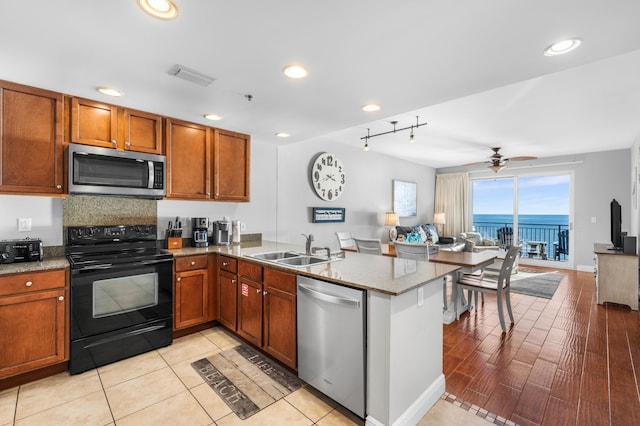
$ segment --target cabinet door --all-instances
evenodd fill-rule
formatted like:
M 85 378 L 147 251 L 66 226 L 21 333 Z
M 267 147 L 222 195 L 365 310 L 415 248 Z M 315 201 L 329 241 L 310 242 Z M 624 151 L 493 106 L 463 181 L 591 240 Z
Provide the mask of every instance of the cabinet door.
M 219 129 L 215 129 L 214 134 L 213 171 L 213 199 L 223 201 L 249 201 L 250 191 L 250 136 L 242 134 Z
M 179 329 L 203 323 L 209 320 L 209 288 L 208 273 L 206 269 L 201 270 L 197 270 L 182 272 L 176 274 L 175 290 L 175 304 L 174 329 Z
M 171 119 L 166 119 L 166 139 L 167 173 L 167 198 L 195 199 L 210 199 L 210 129 L 203 126 Z
M 125 109 L 123 113 L 123 149 L 153 154 L 162 154 L 162 117 L 160 116 L 144 112 Z
M 117 148 L 118 144 L 117 137 L 117 107 L 112 105 L 104 104 L 99 102 L 78 98 L 72 98 L 71 103 L 72 104 L 71 127 L 70 137 L 72 142 L 81 144 L 111 148 Z
M 263 305 L 262 284 L 245 278 L 241 276 L 238 291 L 238 320 L 237 333 L 258 347 L 262 346 L 262 311 Z
M 223 325 L 232 331 L 236 331 L 237 319 L 237 280 L 236 275 L 223 271 L 219 271 L 218 280 L 218 315 L 218 321 Z
M 0 322 L 2 329 L 0 333 L 0 379 L 66 360 L 66 334 L 65 319 L 66 305 L 64 289 L 59 289 L 25 294 L 0 298 Z
M 264 292 L 264 334 L 263 349 L 275 358 L 292 368 L 297 369 L 297 356 L 296 347 L 297 343 L 296 314 L 296 294 L 281 289 L 265 283 Z
M 0 192 L 23 193 L 63 194 L 65 187 L 63 180 L 63 94 L 0 81 L 0 124 Z

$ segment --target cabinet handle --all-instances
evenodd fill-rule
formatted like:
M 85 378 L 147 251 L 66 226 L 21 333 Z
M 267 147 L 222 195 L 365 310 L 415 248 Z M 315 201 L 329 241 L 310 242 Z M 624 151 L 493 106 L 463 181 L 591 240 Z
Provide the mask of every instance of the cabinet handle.
M 61 189 L 62 187 L 62 185 L 58 184 L 57 186 L 56 184 L 56 189 Z
M 26 284 L 27 287 L 30 287 L 34 284 L 30 281 L 27 281 Z
M 235 284 L 236 282 L 235 278 L 234 280 L 233 278 L 231 281 L 232 284 Z
M 228 266 L 228 262 L 223 262 L 222 265 L 224 266 Z
M 131 144 L 130 141 L 126 141 L 125 144 L 124 144 L 127 149 L 130 148 Z
M 114 138 L 111 142 L 115 149 L 116 146 L 117 148 L 117 142 Z
M 193 266 L 197 263 L 195 261 L 191 261 L 190 264 L 192 266 Z
M 267 295 L 269 293 L 267 291 L 263 291 L 263 295 Z
M 262 290 L 256 289 L 256 293 L 258 293 L 258 295 L 261 291 Z
M 59 296 L 58 299 L 60 301 L 64 301 L 64 296 Z
M 210 192 L 207 192 L 206 195 L 209 196 L 211 195 Z
M 181 277 L 179 277 L 175 280 L 178 282 L 182 281 L 181 280 Z
M 217 191 L 215 194 L 215 197 L 218 197 L 219 195 L 219 194 Z

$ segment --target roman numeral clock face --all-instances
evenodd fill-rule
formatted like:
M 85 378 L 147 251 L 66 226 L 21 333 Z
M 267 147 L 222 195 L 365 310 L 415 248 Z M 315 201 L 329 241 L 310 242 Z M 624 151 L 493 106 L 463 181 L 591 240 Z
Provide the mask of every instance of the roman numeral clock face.
M 345 172 L 343 164 L 334 154 L 328 153 L 322 153 L 314 161 L 311 173 L 311 178 L 314 189 L 316 193 L 321 199 L 329 201 L 336 199 L 341 195 L 345 184 Z

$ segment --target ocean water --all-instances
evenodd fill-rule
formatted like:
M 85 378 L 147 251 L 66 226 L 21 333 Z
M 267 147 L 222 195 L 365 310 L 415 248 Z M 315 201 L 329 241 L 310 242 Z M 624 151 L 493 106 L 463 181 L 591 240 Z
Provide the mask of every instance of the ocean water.
M 551 225 L 564 225 L 563 230 L 569 223 L 569 215 L 519 215 L 519 226 L 533 226 L 548 227 Z M 473 214 L 473 220 L 474 224 L 498 224 L 503 225 L 507 224 L 513 226 L 514 215 L 502 214 Z

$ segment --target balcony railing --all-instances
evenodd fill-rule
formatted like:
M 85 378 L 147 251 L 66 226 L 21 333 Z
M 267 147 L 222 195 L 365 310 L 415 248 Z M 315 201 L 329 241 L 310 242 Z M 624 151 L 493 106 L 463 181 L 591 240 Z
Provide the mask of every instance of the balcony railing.
M 518 226 L 518 240 L 523 243 L 522 255 L 549 260 L 554 260 L 554 243 L 559 242 L 559 232 L 570 228 L 565 224 L 537 224 L 533 223 Z M 475 231 L 480 233 L 485 238 L 489 238 L 494 240 L 498 240 L 497 230 L 504 227 L 509 227 L 513 229 L 513 222 L 506 222 L 502 223 L 492 222 L 474 222 L 473 225 Z M 540 251 L 539 244 L 535 251 L 536 255 L 533 255 L 534 251 L 532 246 L 528 242 L 542 242 L 546 243 L 545 252 L 546 256 L 540 256 Z M 568 256 L 564 253 L 559 255 L 559 260 L 566 261 Z

